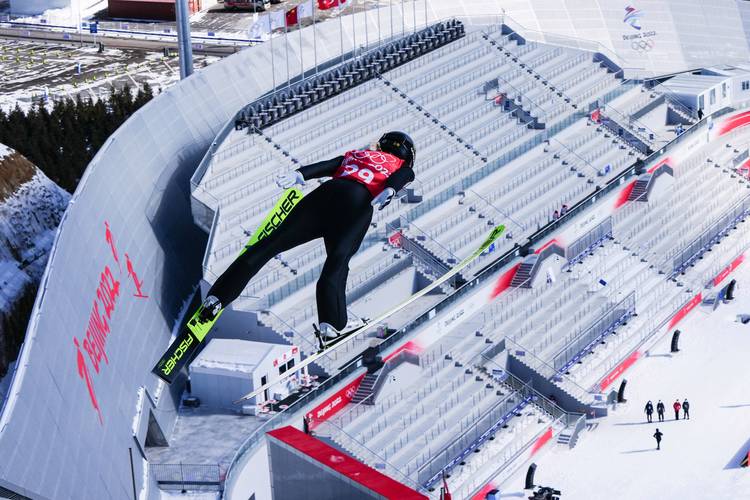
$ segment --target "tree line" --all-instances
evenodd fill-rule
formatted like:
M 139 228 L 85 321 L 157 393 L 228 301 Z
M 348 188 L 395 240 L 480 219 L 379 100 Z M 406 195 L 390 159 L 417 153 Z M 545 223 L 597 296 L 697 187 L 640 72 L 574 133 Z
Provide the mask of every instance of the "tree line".
M 70 98 L 55 100 L 51 106 L 40 101 L 34 104 L 25 114 L 18 105 L 8 113 L 0 109 L 0 143 L 7 145 L 22 154 L 38 167 L 52 180 L 70 193 L 74 191 L 88 164 L 109 136 L 130 116 L 154 96 L 151 87 L 146 83 L 134 94 L 128 84 L 119 89 L 113 89 L 109 99 L 83 99 L 79 93 L 75 99 Z
M 128 86 L 113 91 L 107 100 L 82 99 L 80 94 L 74 99 L 55 100 L 51 105 L 40 102 L 35 103 L 25 114 L 18 105 L 8 113 L 0 109 L 0 142 L 18 151 L 38 167 L 52 180 L 70 193 L 74 191 L 87 165 L 109 136 L 130 116 L 153 97 L 152 90 L 147 83 L 134 94 Z M 34 283 L 26 287 L 22 295 L 13 305 L 11 310 L 0 314 L 0 377 L 6 374 L 9 363 L 16 359 L 24 336 L 38 286 Z

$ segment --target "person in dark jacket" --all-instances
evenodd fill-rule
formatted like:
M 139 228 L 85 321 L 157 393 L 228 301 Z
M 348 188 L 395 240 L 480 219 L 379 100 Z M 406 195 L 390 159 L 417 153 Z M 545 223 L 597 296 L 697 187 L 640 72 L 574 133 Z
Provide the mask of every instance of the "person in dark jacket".
M 689 403 L 687 399 L 685 399 L 682 404 L 683 414 L 683 418 L 685 419 L 689 419 Z
M 656 440 L 657 444 L 657 450 L 660 450 L 660 443 L 662 439 L 663 433 L 658 430 L 660 429 L 656 428 L 656 430 L 653 436 Z
M 659 421 L 661 422 L 665 420 L 664 419 L 665 406 L 661 400 L 659 400 L 656 407 Z
M 678 398 L 673 405 L 673 407 L 675 414 L 675 420 L 679 420 L 679 412 L 681 408 L 681 405 Z
M 376 373 L 384 364 L 381 356 L 378 356 L 379 350 L 376 339 L 372 339 L 369 346 L 362 354 L 362 363 L 367 369 L 367 373 Z
M 212 322 L 223 309 L 239 297 L 247 284 L 273 256 L 322 237 L 327 255 L 316 286 L 316 295 L 319 324 L 313 327 L 322 343 L 335 340 L 347 323 L 346 297 L 345 293 L 350 261 L 359 248 L 372 222 L 373 207 L 383 210 L 399 191 L 415 179 L 413 168 L 416 155 L 414 141 L 404 132 L 393 131 L 383 134 L 374 149 L 353 150 L 337 157 L 303 166 L 294 171 L 281 173 L 276 180 L 279 187 L 286 190 L 314 179 L 330 178 L 305 195 L 277 228 L 248 248 L 216 280 L 208 292 L 199 316 L 200 323 Z
M 652 422 L 652 418 L 653 410 L 654 410 L 652 402 L 649 400 L 646 405 L 644 410 L 647 416 L 647 420 L 650 424 Z

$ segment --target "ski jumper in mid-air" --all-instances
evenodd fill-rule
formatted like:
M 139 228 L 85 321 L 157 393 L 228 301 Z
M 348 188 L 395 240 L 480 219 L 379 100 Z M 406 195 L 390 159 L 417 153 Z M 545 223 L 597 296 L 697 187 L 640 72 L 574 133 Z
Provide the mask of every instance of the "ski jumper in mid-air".
M 359 248 L 371 222 L 374 207 L 384 208 L 398 191 L 414 180 L 415 147 L 410 137 L 402 132 L 388 132 L 380 138 L 374 150 L 354 150 L 332 159 L 304 166 L 297 170 L 279 175 L 276 182 L 282 188 L 286 189 L 311 179 L 326 177 L 332 177 L 305 196 L 278 227 L 266 237 L 257 242 L 231 264 L 208 291 L 200 317 L 201 322 L 213 320 L 220 311 L 239 296 L 249 281 L 274 256 L 317 238 L 323 238 L 327 255 L 316 289 L 319 329 L 317 333 L 324 339 L 335 339 L 347 324 L 347 313 L 345 292 L 350 260 Z

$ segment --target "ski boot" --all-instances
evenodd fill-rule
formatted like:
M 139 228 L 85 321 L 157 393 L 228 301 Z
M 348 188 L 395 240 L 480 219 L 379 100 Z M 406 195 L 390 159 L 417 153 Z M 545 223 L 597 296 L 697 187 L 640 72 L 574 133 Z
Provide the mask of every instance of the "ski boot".
M 319 326 L 313 323 L 313 327 L 315 335 L 318 340 L 320 348 L 320 351 L 323 351 L 336 343 L 342 337 L 340 332 L 336 330 L 333 326 L 322 321 Z
M 213 295 L 206 297 L 201 307 L 201 309 L 198 315 L 198 321 L 201 323 L 208 323 L 214 321 L 219 313 L 222 309 L 222 305 L 218 298 Z

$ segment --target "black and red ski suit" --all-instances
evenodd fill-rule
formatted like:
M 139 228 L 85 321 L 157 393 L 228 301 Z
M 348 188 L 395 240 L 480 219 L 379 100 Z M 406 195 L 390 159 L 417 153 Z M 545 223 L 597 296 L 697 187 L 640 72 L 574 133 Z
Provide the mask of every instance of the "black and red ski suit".
M 347 322 L 346 298 L 345 292 L 350 260 L 359 248 L 371 222 L 373 211 L 371 204 L 374 197 L 389 186 L 397 192 L 415 178 L 412 168 L 394 156 L 384 152 L 366 150 L 349 152 L 342 156 L 301 167 L 299 171 L 306 180 L 325 177 L 332 177 L 304 197 L 277 229 L 251 247 L 231 264 L 206 294 L 216 296 L 224 307 L 237 298 L 247 284 L 272 257 L 315 239 L 323 237 L 327 257 L 317 283 L 316 294 L 319 322 L 328 323 L 338 330 L 343 329 Z

